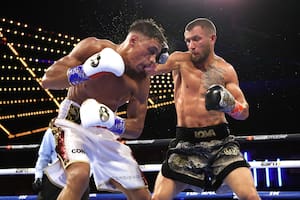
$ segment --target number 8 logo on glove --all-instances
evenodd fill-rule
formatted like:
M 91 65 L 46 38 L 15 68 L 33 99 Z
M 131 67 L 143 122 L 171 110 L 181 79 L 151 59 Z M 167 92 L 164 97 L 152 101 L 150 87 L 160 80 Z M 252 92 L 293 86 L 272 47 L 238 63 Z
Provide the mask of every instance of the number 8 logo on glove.
M 108 120 L 110 116 L 107 108 L 108 107 L 102 106 L 100 106 L 99 111 L 100 120 L 103 122 L 109 121 Z

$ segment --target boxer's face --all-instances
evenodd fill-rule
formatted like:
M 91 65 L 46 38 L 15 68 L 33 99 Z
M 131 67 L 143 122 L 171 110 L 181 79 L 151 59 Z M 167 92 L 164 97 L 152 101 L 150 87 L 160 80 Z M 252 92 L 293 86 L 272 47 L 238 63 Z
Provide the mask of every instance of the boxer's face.
M 147 75 L 147 71 L 152 71 L 155 67 L 156 57 L 159 53 L 161 50 L 161 46 L 159 42 L 155 39 L 145 37 L 141 37 L 137 42 L 135 46 L 134 47 L 134 53 L 133 60 L 135 61 L 133 64 L 136 71 L 140 73 L 146 73 Z
M 192 61 L 196 63 L 202 62 L 206 60 L 211 52 L 212 52 L 214 43 L 214 37 L 210 34 L 209 34 L 200 26 L 196 26 L 189 31 L 185 31 L 184 35 L 186 44 L 188 49 L 191 53 L 192 57 Z

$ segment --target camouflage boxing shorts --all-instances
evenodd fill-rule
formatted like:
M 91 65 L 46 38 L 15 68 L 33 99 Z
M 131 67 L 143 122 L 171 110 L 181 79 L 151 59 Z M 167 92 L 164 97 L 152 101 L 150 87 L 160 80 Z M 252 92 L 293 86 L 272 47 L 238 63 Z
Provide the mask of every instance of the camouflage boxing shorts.
M 250 167 L 250 166 L 241 154 L 239 145 L 232 134 L 231 136 L 227 123 L 201 128 L 191 128 L 177 127 L 176 132 L 176 139 L 172 140 L 169 145 L 166 159 L 163 163 L 162 168 L 162 172 L 163 176 L 191 185 L 199 187 L 205 190 L 217 190 L 220 186 L 227 175 L 236 168 L 243 167 Z

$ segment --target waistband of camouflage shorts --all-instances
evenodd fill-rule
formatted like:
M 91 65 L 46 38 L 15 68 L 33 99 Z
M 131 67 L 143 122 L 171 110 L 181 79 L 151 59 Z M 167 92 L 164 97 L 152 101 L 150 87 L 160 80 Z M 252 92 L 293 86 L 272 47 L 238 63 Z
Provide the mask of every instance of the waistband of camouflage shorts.
M 230 132 L 230 131 L 229 127 L 227 123 L 218 124 L 218 125 L 203 127 L 196 127 L 192 128 L 182 127 L 176 127 L 176 138 L 180 140 L 192 142 L 197 142 L 214 140 L 218 140 L 223 139 L 229 136 Z

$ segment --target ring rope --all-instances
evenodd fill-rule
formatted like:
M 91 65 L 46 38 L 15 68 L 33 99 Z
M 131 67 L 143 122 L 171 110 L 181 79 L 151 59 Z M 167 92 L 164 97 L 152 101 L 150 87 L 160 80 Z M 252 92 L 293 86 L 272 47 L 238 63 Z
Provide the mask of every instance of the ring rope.
M 253 142 L 257 141 L 257 142 L 261 141 L 270 140 L 277 140 L 289 141 L 291 140 L 296 141 L 300 141 L 300 133 L 296 133 L 294 134 L 281 134 L 261 135 L 257 135 L 239 136 L 235 136 L 236 140 L 240 142 Z M 149 144 L 153 145 L 157 144 L 158 145 L 167 144 L 174 138 L 169 138 L 167 139 L 161 139 L 141 140 L 131 140 L 125 141 L 125 144 L 131 145 L 135 145 L 140 144 L 140 145 L 145 144 Z
M 236 140 L 240 142 L 256 142 L 268 140 L 274 140 L 278 141 L 281 140 L 285 141 L 285 140 L 289 141 L 291 140 L 296 141 L 300 141 L 300 133 L 296 133 L 292 134 L 281 134 L 261 135 L 257 135 L 239 136 L 235 136 Z M 147 144 L 154 145 L 166 145 L 174 138 L 169 138 L 165 139 L 160 139 L 140 140 L 133 140 L 123 141 L 125 144 L 130 145 L 149 145 Z M 37 144 L 26 144 L 24 145 L 0 145 L 0 151 L 14 150 L 25 149 L 34 149 L 39 147 L 41 145 Z
M 281 160 L 279 161 L 248 161 L 249 165 L 250 163 L 251 168 L 255 169 L 278 168 L 300 168 L 300 160 Z M 35 170 L 35 168 L 8 168 L 6 169 L 0 169 L 0 175 L 15 175 L 34 174 Z M 160 170 L 161 168 L 161 164 L 146 164 L 142 165 L 139 165 L 142 171 L 145 172 L 156 172 Z

